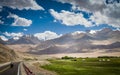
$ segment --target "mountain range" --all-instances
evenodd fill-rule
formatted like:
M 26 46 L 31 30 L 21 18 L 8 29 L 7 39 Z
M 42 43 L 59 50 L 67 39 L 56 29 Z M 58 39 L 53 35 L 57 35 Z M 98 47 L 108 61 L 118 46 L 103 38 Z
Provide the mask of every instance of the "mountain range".
M 51 54 L 66 53 L 81 53 L 92 52 L 99 49 L 100 50 L 106 50 L 103 52 L 113 52 L 120 51 L 120 31 L 117 30 L 115 31 L 108 28 L 104 28 L 104 29 L 97 31 L 96 32 L 91 34 L 90 32 L 80 32 L 78 31 L 73 33 L 69 33 L 62 36 L 58 38 L 54 39 L 41 42 L 40 44 L 31 50 L 30 49 L 29 53 L 40 54 Z
M 18 40 L 10 39 L 6 42 L 4 42 L 4 41 L 0 39 L 0 43 L 10 45 L 8 46 L 13 45 L 21 46 L 20 49 L 21 51 L 24 44 L 24 47 L 27 47 L 23 49 L 27 49 L 28 54 L 29 53 L 36 54 L 50 54 L 67 53 L 80 53 L 93 52 L 97 50 L 103 50 L 105 52 L 120 52 L 120 31 L 118 30 L 113 30 L 109 28 L 104 28 L 104 29 L 96 31 L 93 33 L 89 32 L 91 31 L 84 32 L 78 31 L 71 33 L 65 34 L 58 38 L 44 41 L 39 40 L 38 38 L 33 36 L 34 35 L 25 35 L 19 38 Z M 30 44 L 36 45 L 34 46 L 30 46 Z M 13 48 L 17 48 L 19 47 L 15 47 Z
M 11 45 L 12 44 L 39 44 L 40 42 L 40 40 L 36 37 L 35 37 L 32 35 L 25 35 L 21 37 L 17 40 L 13 39 L 14 38 L 9 39 L 6 43 Z

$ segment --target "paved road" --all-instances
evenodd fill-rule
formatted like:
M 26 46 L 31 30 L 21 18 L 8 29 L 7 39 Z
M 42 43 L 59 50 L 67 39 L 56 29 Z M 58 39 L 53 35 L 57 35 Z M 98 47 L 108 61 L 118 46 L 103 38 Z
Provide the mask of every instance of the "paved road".
M 0 75 L 17 75 L 18 71 L 18 67 L 20 63 L 21 62 L 17 62 L 13 63 L 14 65 L 11 69 L 10 65 L 7 65 L 0 67 Z

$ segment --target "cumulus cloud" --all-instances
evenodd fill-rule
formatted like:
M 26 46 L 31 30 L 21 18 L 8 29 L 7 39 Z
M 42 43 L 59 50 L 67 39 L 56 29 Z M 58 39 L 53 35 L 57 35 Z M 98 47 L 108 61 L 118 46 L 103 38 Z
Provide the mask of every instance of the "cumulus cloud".
M 89 34 L 90 32 L 90 34 L 94 34 L 98 31 L 94 30 L 90 30 Z
M 0 24 L 3 24 L 5 22 L 1 20 L 3 18 L 0 16 Z
M 103 14 L 99 12 L 95 12 L 90 18 L 92 21 L 96 23 L 96 25 L 104 24 L 108 24 L 108 25 L 113 27 L 120 28 L 120 23 L 119 25 L 120 19 L 111 18 L 106 16 L 107 15 L 103 15 Z
M 10 13 L 8 17 L 9 18 L 14 18 L 14 23 L 13 21 L 12 26 L 21 26 L 26 27 L 31 25 L 32 24 L 32 20 L 29 20 L 25 18 L 20 17 L 14 14 L 12 14 Z
M 120 28 L 117 28 L 118 31 L 120 31 Z
M 3 24 L 4 23 L 1 19 L 0 22 L 0 24 Z
M 2 10 L 2 6 L 0 6 L 0 13 Z
M 37 33 L 33 35 L 38 38 L 40 40 L 45 40 L 43 41 L 53 39 L 60 37 L 62 35 L 59 35 L 54 32 L 48 31 L 46 31 L 42 33 Z
M 63 3 L 68 3 L 72 5 L 72 9 L 75 10 L 85 11 L 89 13 L 93 13 L 93 14 L 90 19 L 98 24 L 98 25 L 103 24 L 107 24 L 114 27 L 119 28 L 120 28 L 120 23 L 119 25 L 120 19 L 120 3 L 116 4 L 108 4 L 107 6 L 104 1 L 106 0 L 55 0 Z
M 24 34 L 20 32 L 16 33 L 12 32 L 13 33 L 4 32 L 6 33 L 2 33 L 6 36 L 12 38 L 16 40 L 17 40 L 24 35 Z
M 92 23 L 85 18 L 84 17 L 82 13 L 76 13 L 63 10 L 59 13 L 52 9 L 50 9 L 50 12 L 53 17 L 57 20 L 61 22 L 63 23 L 61 24 L 64 24 L 68 26 L 82 25 L 86 26 L 84 27 L 88 27 L 92 26 Z
M 0 38 L 4 41 L 8 41 L 8 38 L 4 37 L 6 36 L 0 35 Z
M 57 22 L 57 20 L 53 20 L 53 22 Z
M 27 29 L 22 29 L 25 31 L 27 31 Z
M 85 11 L 93 12 L 98 11 L 99 11 L 103 8 L 106 7 L 103 2 L 102 0 L 55 0 L 63 3 L 68 3 L 72 5 L 78 9 Z
M 76 35 L 84 33 L 88 33 L 84 31 L 76 31 L 72 33 L 72 35 Z M 90 30 L 89 32 L 90 34 L 94 34 L 98 31 L 101 31 L 99 30 Z
M 38 3 L 34 0 L 0 0 L 0 6 L 5 6 L 10 7 L 14 9 L 20 9 L 18 10 L 26 9 L 29 10 L 27 9 L 38 10 L 44 10 L 44 8 L 37 4 Z
M 83 31 L 76 31 L 71 34 L 73 35 L 78 35 L 76 34 L 86 33 Z

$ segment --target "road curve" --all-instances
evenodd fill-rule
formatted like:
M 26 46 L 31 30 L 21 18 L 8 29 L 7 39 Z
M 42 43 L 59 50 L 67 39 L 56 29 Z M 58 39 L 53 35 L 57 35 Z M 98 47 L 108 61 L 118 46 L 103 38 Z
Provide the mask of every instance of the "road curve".
M 17 62 L 13 63 L 14 65 L 11 69 L 10 65 L 7 65 L 0 67 L 0 75 L 17 75 L 18 71 L 18 67 L 20 63 L 21 62 Z

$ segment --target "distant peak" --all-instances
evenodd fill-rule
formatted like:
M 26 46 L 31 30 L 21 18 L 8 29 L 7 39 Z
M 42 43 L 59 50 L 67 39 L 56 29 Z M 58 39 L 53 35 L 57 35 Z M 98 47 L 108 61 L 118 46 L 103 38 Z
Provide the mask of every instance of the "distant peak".
M 112 31 L 112 29 L 108 28 L 104 28 L 100 31 L 104 31 L 107 32 Z

